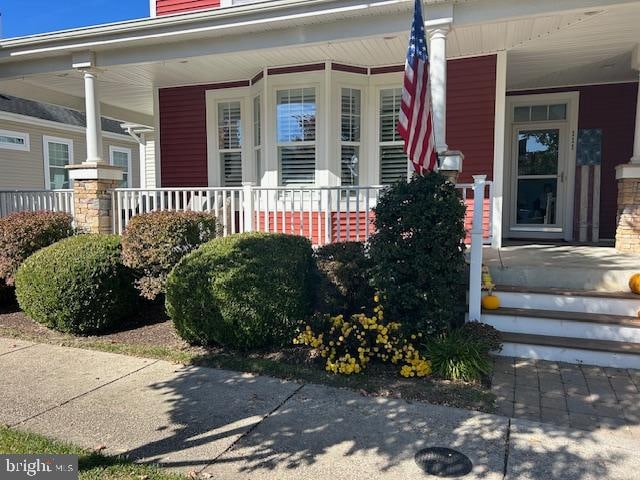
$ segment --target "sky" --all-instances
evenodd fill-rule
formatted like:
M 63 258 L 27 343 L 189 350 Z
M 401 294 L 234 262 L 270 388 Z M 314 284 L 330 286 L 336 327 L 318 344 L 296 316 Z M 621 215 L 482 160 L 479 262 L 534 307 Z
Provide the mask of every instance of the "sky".
M 149 17 L 149 0 L 0 0 L 0 13 L 2 17 L 2 38 L 8 38 L 86 26 L 95 25 L 130 19 Z

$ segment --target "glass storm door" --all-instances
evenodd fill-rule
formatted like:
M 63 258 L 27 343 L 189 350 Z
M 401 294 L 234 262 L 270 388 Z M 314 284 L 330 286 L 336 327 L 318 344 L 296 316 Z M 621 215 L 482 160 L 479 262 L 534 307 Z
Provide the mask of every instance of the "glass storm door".
M 511 219 L 511 233 L 521 232 L 519 236 L 537 237 L 536 231 L 546 237 L 562 236 L 563 230 L 564 195 L 565 179 L 566 137 L 564 125 L 527 126 L 522 125 L 514 128 L 513 149 L 514 149 L 512 174 L 513 200 Z

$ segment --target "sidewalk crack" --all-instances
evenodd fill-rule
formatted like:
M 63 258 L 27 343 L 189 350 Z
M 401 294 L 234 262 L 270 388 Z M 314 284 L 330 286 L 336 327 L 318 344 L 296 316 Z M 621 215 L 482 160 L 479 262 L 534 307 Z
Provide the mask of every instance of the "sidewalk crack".
M 297 388 L 270 411 L 261 418 L 259 422 L 256 423 L 240 436 L 225 449 L 197 472 L 199 474 L 214 464 L 224 455 L 230 451 L 242 440 L 248 436 L 260 425 L 266 420 L 280 409 L 306 385 L 301 383 Z
M 152 362 L 118 377 L 103 384 L 101 384 L 89 390 L 79 394 L 58 404 L 52 406 L 42 411 L 20 421 L 19 422 L 7 425 L 9 428 L 13 428 L 52 411 L 69 403 L 92 393 L 102 388 L 112 384 L 118 381 L 141 371 L 159 362 L 159 360 L 154 360 Z
M 508 418 L 508 422 L 506 434 L 505 439 L 505 450 L 503 470 L 503 480 L 506 480 L 507 474 L 509 457 L 510 445 L 511 420 L 511 418 Z
M 38 344 L 33 343 L 35 344 L 28 345 L 9 351 L 2 353 L 0 353 L 0 356 L 3 356 L 11 354 L 25 349 L 31 348 Z

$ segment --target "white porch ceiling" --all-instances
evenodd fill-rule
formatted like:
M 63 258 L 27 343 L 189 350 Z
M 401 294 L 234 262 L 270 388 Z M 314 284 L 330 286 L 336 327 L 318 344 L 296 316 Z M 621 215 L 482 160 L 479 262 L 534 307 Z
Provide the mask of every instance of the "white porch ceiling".
M 449 58 L 483 55 L 502 50 L 508 50 L 508 89 L 523 89 L 605 82 L 636 80 L 637 76 L 630 68 L 630 52 L 640 40 L 640 2 L 606 9 L 575 11 L 563 14 L 511 19 L 507 21 L 454 27 L 447 40 Z M 192 56 L 168 60 L 105 67 L 98 77 L 102 101 L 108 105 L 149 115 L 153 115 L 153 88 L 248 79 L 265 67 L 310 63 L 328 60 L 356 65 L 373 66 L 396 64 L 404 62 L 407 38 L 405 32 L 388 35 L 286 47 L 261 48 L 259 44 L 240 53 Z M 26 86 L 57 94 L 82 97 L 83 85 L 80 73 L 70 71 L 35 75 L 0 83 L 0 91 L 11 93 L 13 88 L 23 91 Z M 305 36 L 304 26 L 280 30 L 281 35 Z M 321 22 L 331 22 L 332 18 L 324 18 Z

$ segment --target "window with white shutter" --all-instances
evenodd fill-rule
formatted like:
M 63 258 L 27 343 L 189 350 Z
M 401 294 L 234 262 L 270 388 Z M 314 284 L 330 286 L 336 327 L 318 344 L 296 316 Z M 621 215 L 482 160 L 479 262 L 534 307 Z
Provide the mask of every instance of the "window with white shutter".
M 379 128 L 380 170 L 380 184 L 391 184 L 408 178 L 408 163 L 406 155 L 404 152 L 403 142 L 397 131 L 397 124 L 402 98 L 402 88 L 393 88 L 389 89 L 381 89 L 380 94 Z
M 222 186 L 233 187 L 242 185 L 242 142 L 241 119 L 241 105 L 239 101 L 233 101 L 231 102 L 222 102 L 218 103 L 218 145 L 221 174 L 221 182 Z
M 361 90 L 350 88 L 342 88 L 341 93 L 341 185 L 355 185 L 359 184 L 359 172 L 361 129 Z
M 277 142 L 280 178 L 280 185 L 306 185 L 315 183 L 316 153 L 316 97 L 314 88 L 296 88 L 296 89 L 277 90 Z

